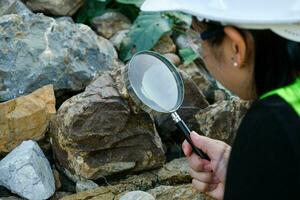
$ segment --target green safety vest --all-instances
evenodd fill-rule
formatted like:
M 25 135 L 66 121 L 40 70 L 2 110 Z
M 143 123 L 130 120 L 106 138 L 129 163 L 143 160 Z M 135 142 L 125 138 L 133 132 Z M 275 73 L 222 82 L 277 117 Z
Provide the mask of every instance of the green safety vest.
M 260 97 L 260 99 L 264 99 L 265 98 L 276 94 L 282 98 L 290 105 L 291 105 L 298 115 L 300 118 L 300 78 L 298 78 L 293 84 L 268 92 Z

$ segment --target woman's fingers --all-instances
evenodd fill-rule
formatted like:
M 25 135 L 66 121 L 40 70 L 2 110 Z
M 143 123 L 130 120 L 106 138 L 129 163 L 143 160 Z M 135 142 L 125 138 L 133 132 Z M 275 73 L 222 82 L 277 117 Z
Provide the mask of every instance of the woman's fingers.
M 208 160 L 202 159 L 197 155 L 194 153 L 192 153 L 188 158 L 187 156 L 188 163 L 189 161 L 189 166 L 195 171 L 211 171 L 211 169 L 207 167 L 210 163 Z
M 201 192 L 210 192 L 217 188 L 218 185 L 216 184 L 210 184 L 203 182 L 200 181 L 196 179 L 193 179 L 192 182 L 193 186 L 198 190 Z
M 216 184 L 220 183 L 220 181 L 216 176 L 215 177 L 213 173 L 209 172 L 197 172 L 190 168 L 189 172 L 192 178 L 196 179 L 201 182 L 204 182 L 210 184 Z
M 182 145 L 182 148 L 184 153 L 186 157 L 189 157 L 192 153 L 192 148 L 190 144 L 185 140 L 184 141 Z

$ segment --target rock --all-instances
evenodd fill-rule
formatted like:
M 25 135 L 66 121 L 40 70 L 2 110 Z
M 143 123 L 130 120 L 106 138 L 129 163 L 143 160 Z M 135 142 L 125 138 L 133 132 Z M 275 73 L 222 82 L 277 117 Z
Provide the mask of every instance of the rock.
M 18 0 L 1 0 L 0 3 L 0 16 L 4 14 L 11 5 L 16 1 Z
M 200 130 L 206 136 L 224 141 L 229 144 L 233 143 L 236 133 L 241 121 L 246 113 L 251 104 L 251 102 L 241 100 L 236 98 L 235 99 L 219 102 L 210 106 L 203 110 L 200 110 L 195 116 L 199 124 L 197 130 Z
M 198 52 L 200 57 L 201 57 L 200 53 L 202 52 L 202 47 L 201 40 L 199 36 L 199 33 L 191 29 L 188 29 L 184 34 L 180 34 L 179 36 L 175 38 L 175 43 L 179 49 L 188 48 L 192 48 L 197 54 Z
M 108 186 L 103 186 L 90 190 L 82 192 L 63 198 L 62 200 L 84 200 L 88 198 L 91 199 L 104 200 L 111 199 L 120 199 L 124 195 L 131 191 L 138 191 L 136 190 L 145 191 L 149 190 L 152 192 L 151 194 L 156 196 L 157 199 L 162 198 L 158 194 L 164 197 L 170 197 L 169 199 L 172 199 L 170 193 L 178 194 L 180 200 L 180 197 L 203 197 L 203 195 L 193 190 L 190 184 L 186 185 L 172 187 L 171 185 L 167 188 L 161 187 L 165 190 L 155 188 L 153 193 L 151 189 L 159 185 L 164 184 L 180 184 L 190 182 L 191 178 L 188 174 L 188 166 L 184 157 L 180 159 L 174 160 L 169 163 L 165 164 L 164 167 L 158 170 L 154 170 L 137 175 L 127 175 L 129 177 L 123 180 L 118 180 L 110 182 Z M 105 181 L 106 185 L 108 183 Z
M 94 180 L 100 177 L 118 174 L 123 172 L 130 173 L 142 171 L 161 167 L 165 160 L 164 152 L 162 146 L 161 140 L 156 131 L 153 120 L 149 114 L 141 111 L 136 111 L 130 106 L 130 102 L 124 91 L 124 84 L 120 70 L 116 71 L 103 73 L 90 84 L 83 93 L 79 94 L 64 102 L 58 111 L 55 120 L 53 120 L 51 131 L 53 138 L 53 145 L 54 153 L 59 163 L 65 170 L 66 174 L 76 175 L 70 177 L 74 180 L 82 178 Z
M 89 27 L 82 24 L 75 24 L 69 20 L 58 19 L 58 20 L 38 14 L 14 15 L 5 15 L 0 18 L 0 102 L 15 98 L 22 95 L 27 94 L 47 84 L 53 84 L 57 99 L 67 93 L 82 91 L 97 73 L 102 71 L 111 69 L 116 67 L 117 54 L 110 42 L 103 38 L 96 35 Z
M 74 193 L 66 192 L 59 192 L 61 191 L 57 192 L 48 200 L 59 200 L 64 197 L 72 195 Z
M 34 140 L 38 140 L 44 137 L 45 132 L 48 130 L 49 122 L 56 112 L 55 107 L 55 100 L 54 93 L 52 85 L 48 85 L 41 88 L 26 96 L 23 96 L 0 104 L 0 152 L 9 152 L 24 141 L 30 139 Z
M 187 74 L 182 71 L 181 70 L 181 74 L 184 81 L 184 91 L 185 89 L 184 99 L 183 103 L 177 112 L 181 117 L 181 118 L 187 122 L 189 127 L 193 127 L 198 124 L 198 123 L 194 117 L 194 113 L 195 114 L 200 110 L 205 108 L 209 106 L 209 104 L 206 100 L 205 97 L 193 81 Z M 182 134 L 178 132 L 174 133 L 177 130 L 174 122 L 171 118 L 170 115 L 162 115 L 155 118 L 158 129 L 163 141 L 164 141 L 169 138 L 173 138 L 173 141 L 175 138 L 179 138 L 183 139 Z M 178 149 L 181 151 L 181 148 Z
M 129 19 L 124 15 L 118 12 L 110 11 L 111 12 L 107 12 L 100 16 L 98 16 L 92 19 L 92 25 L 95 29 L 98 34 L 108 39 L 112 37 L 113 35 L 122 30 L 126 30 L 130 28 L 131 27 L 131 23 Z
M 179 66 L 181 62 L 180 57 L 177 55 L 173 53 L 168 53 L 163 55 L 174 64 L 174 65 Z
M 155 200 L 155 198 L 151 195 L 148 193 L 141 191 L 133 191 L 129 192 L 124 195 L 119 199 L 121 200 Z
M 156 200 L 171 200 L 169 199 L 176 200 L 213 200 L 204 194 L 199 192 L 200 191 L 195 190 L 191 184 L 186 184 L 188 185 L 170 186 L 159 186 L 153 189 L 146 191 L 150 194 L 153 195 Z
M 173 185 L 191 182 L 191 178 L 189 174 L 189 166 L 187 162 L 186 158 L 178 158 L 180 159 L 175 159 L 168 163 L 167 163 L 161 168 L 157 170 L 153 170 L 139 175 L 129 175 L 127 176 L 129 177 L 124 180 L 119 180 L 116 182 L 112 182 L 113 185 L 119 184 L 130 185 L 134 185 L 136 189 L 143 190 L 147 190 L 151 188 L 155 185 Z
M 88 190 L 93 189 L 99 187 L 97 186 L 99 185 L 94 182 L 90 180 L 86 180 L 84 181 L 80 181 L 76 182 L 76 191 L 77 193 Z
M 88 199 L 107 200 L 113 200 L 118 199 L 127 192 L 135 190 L 134 186 L 130 185 L 118 184 L 119 185 L 108 186 L 104 186 L 82 192 L 64 197 L 59 200 L 84 200 Z
M 52 169 L 53 173 L 53 175 L 55 182 L 55 186 L 56 190 L 57 190 L 61 189 L 62 185 L 60 180 L 60 176 L 59 172 L 55 169 Z
M 1 197 L 0 200 L 23 200 L 23 199 L 13 196 L 9 196 L 11 197 Z
M 170 35 L 167 34 L 167 35 L 162 36 L 155 46 L 154 45 L 153 50 L 162 54 L 173 53 L 177 52 L 176 51 L 176 46 L 170 36 Z
M 232 95 L 226 90 L 222 87 L 220 87 L 215 79 L 205 70 L 204 65 L 205 64 L 199 63 L 195 64 L 194 62 L 188 65 L 183 65 L 179 66 L 179 68 L 188 74 L 198 87 L 204 95 L 207 101 L 211 104 L 213 104 L 218 101 L 221 101 L 230 99 Z M 218 91 L 217 93 L 215 92 Z
M 126 36 L 129 31 L 130 30 L 122 30 L 113 35 L 110 39 L 110 41 L 114 46 L 117 50 L 120 50 L 120 47 L 123 40 Z
M 17 194 L 25 198 L 35 200 L 47 199 L 53 195 L 55 191 L 55 185 L 53 176 L 50 165 L 37 143 L 29 140 L 30 141 L 25 141 L 11 152 L 3 159 L 0 162 L 0 184 L 11 190 L 12 192 Z
M 160 184 L 173 185 L 180 183 L 187 183 L 191 182 L 191 178 L 189 174 L 189 166 L 187 161 L 186 158 L 178 158 L 180 159 L 175 159 L 172 161 L 166 164 L 159 170 L 158 170 L 157 174 L 159 181 Z
M 23 0 L 30 9 L 36 12 L 40 12 L 56 16 L 71 16 L 84 4 L 84 0 Z
M 61 169 L 60 174 L 60 181 L 62 186 L 60 190 L 61 191 L 67 192 L 72 194 L 75 193 L 76 193 L 76 183 L 68 178 L 62 171 Z M 56 166 L 58 166 L 57 164 Z
M 19 0 L 4 0 L 4 2 L 7 1 L 9 1 L 8 7 L 4 9 L 2 15 L 15 14 L 24 15 L 25 17 L 30 15 L 33 14 L 31 10 L 30 10 Z

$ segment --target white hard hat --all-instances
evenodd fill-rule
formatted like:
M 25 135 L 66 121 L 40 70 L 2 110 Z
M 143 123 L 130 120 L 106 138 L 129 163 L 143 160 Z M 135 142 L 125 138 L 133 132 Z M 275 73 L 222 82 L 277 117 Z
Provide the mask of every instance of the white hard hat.
M 300 43 L 300 0 L 222 0 L 146 0 L 141 7 L 141 11 L 181 11 L 195 16 L 201 20 L 205 19 L 220 22 L 225 25 L 232 25 L 243 28 L 250 29 L 270 29 L 277 34 L 283 37 Z

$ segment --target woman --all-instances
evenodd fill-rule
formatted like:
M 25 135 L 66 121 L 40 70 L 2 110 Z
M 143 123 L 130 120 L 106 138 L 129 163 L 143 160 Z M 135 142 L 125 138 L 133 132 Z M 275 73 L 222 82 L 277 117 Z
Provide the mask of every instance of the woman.
M 205 137 L 192 132 L 191 137 L 194 144 L 208 154 L 211 161 L 202 159 L 192 152 L 191 146 L 187 142 L 183 142 L 183 150 L 189 162 L 193 185 L 197 189 L 217 199 L 235 200 L 262 199 L 300 199 L 300 77 L 300 25 L 295 23 L 300 23 L 300 0 L 290 0 L 281 1 L 267 0 L 262 1 L 254 0 L 250 1 L 218 0 L 207 1 L 201 0 L 146 0 L 141 10 L 148 11 L 178 10 L 194 15 L 193 28 L 200 33 L 202 40 L 203 58 L 207 68 L 212 75 L 226 87 L 241 98 L 247 100 L 255 100 L 253 104 L 242 121 L 232 148 L 223 142 Z

